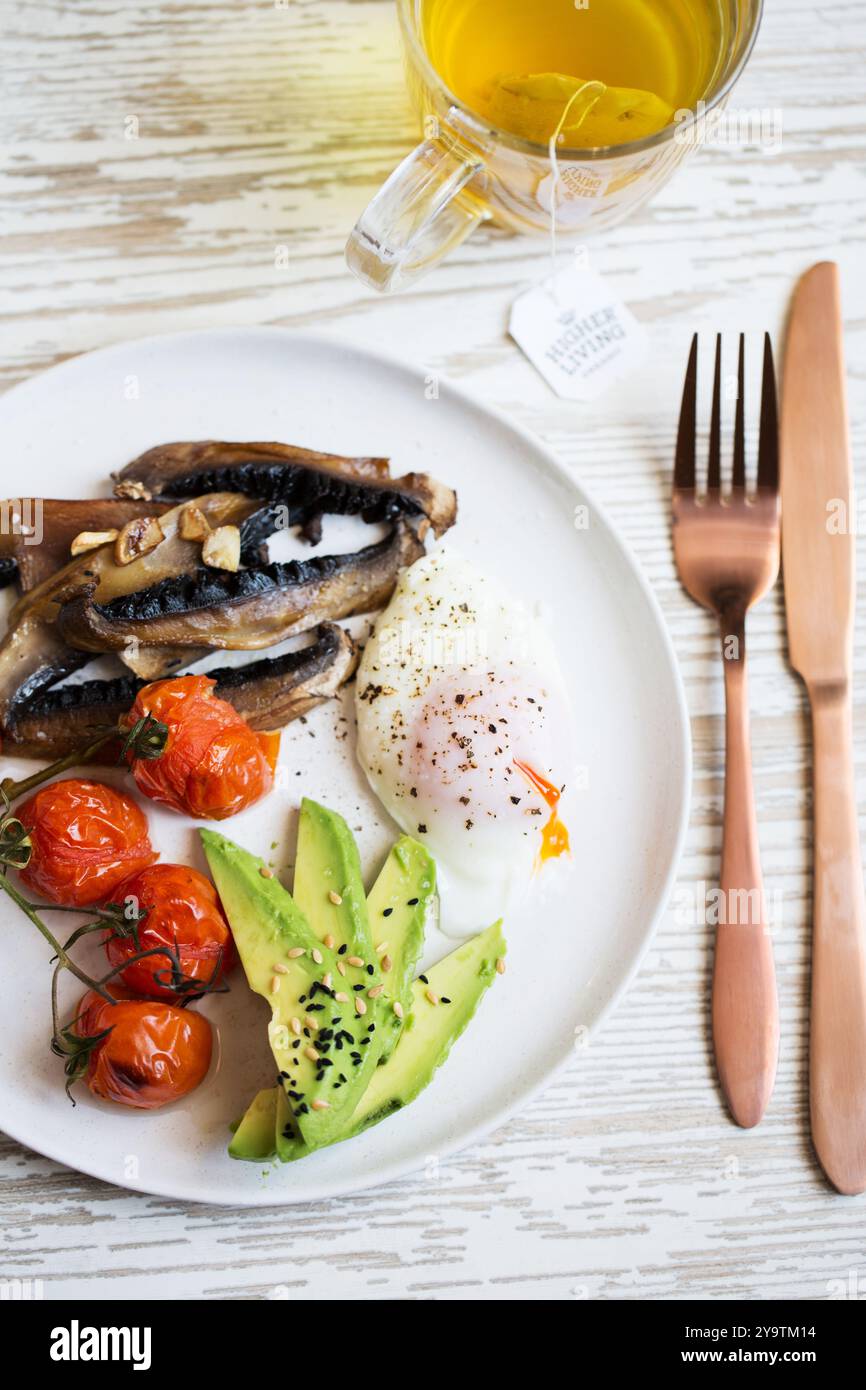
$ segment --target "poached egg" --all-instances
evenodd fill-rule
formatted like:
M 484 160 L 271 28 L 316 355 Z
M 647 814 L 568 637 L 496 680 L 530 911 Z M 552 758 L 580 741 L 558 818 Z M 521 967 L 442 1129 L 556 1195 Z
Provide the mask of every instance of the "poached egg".
M 506 915 L 524 898 L 545 862 L 569 854 L 568 832 L 560 816 L 560 798 L 572 765 L 570 714 L 553 642 L 536 615 L 449 547 L 442 547 L 404 571 L 389 605 L 379 617 L 359 665 L 356 692 L 359 761 L 375 793 L 401 829 L 425 844 L 438 863 L 442 930 L 451 935 L 473 934 Z

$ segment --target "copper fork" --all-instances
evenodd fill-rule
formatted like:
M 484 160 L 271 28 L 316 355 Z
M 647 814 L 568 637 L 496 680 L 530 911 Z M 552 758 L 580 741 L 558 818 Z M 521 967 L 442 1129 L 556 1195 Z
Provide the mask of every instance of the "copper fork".
M 751 762 L 746 671 L 745 621 L 747 611 L 764 596 L 777 578 L 780 560 L 780 521 L 776 385 L 770 337 L 765 335 L 760 426 L 756 490 L 748 492 L 746 481 L 744 391 L 744 336 L 740 335 L 732 473 L 729 491 L 723 491 L 721 473 L 721 336 L 717 336 L 706 489 L 699 491 L 696 475 L 696 414 L 698 335 L 693 338 L 679 421 L 673 488 L 673 543 L 679 577 L 691 597 L 718 617 L 721 634 L 726 704 L 725 801 L 720 876 L 721 898 L 715 950 L 712 1008 L 714 1050 L 722 1089 L 734 1120 L 746 1129 L 759 1123 L 773 1091 L 779 1046 L 778 1005 L 771 938 L 768 929 L 760 863 Z

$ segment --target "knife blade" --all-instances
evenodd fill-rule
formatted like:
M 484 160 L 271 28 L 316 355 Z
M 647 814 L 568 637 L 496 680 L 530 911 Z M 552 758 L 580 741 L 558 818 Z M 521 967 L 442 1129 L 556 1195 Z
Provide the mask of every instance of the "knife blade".
M 784 589 L 791 663 L 804 679 L 812 710 L 814 813 L 814 892 L 809 1081 L 812 1134 L 818 1156 L 830 1181 L 844 1194 L 866 1191 L 866 916 L 853 769 L 851 673 L 855 588 L 855 534 L 839 276 L 835 263 L 819 263 L 804 275 L 795 290 L 784 359 L 780 450 Z

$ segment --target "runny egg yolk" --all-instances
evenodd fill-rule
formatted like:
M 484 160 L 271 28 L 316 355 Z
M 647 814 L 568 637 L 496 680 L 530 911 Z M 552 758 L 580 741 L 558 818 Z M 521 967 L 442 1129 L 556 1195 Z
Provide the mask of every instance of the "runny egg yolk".
M 539 853 L 539 863 L 570 853 L 569 831 L 558 815 L 558 806 L 561 796 L 561 790 L 528 765 L 514 758 L 514 764 L 548 805 L 551 813 L 542 830 L 542 841 Z

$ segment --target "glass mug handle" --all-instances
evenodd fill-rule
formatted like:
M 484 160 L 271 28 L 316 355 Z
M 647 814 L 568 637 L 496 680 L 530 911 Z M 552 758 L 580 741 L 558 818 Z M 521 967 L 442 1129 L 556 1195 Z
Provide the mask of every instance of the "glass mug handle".
M 352 272 L 370 287 L 387 293 L 426 273 L 472 232 L 487 215 L 482 196 L 487 171 L 477 156 L 440 132 L 417 146 L 394 171 L 368 205 L 352 231 L 346 246 L 346 259 Z

